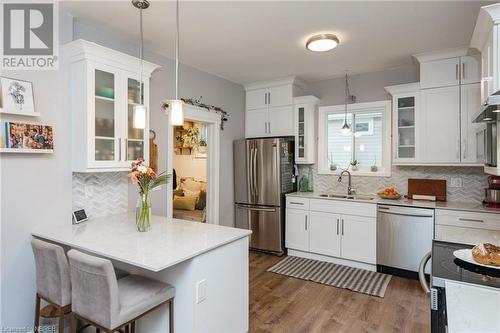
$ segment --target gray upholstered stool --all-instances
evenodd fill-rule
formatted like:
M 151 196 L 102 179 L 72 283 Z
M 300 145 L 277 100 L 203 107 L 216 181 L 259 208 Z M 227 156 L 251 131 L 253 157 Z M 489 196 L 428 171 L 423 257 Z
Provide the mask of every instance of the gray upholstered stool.
M 55 314 L 58 318 L 59 322 L 59 333 L 64 332 L 64 315 L 71 312 L 71 287 L 69 271 L 69 266 L 63 247 L 36 239 L 32 239 L 31 243 L 35 259 L 36 273 L 36 296 L 35 319 L 34 323 L 35 331 L 39 331 L 40 309 L 40 301 L 42 299 L 51 304 L 56 309 Z
M 108 260 L 88 255 L 75 250 L 70 250 L 68 254 L 72 287 L 72 308 L 73 312 L 72 323 L 72 332 L 76 332 L 76 320 L 78 319 L 91 324 L 98 329 L 108 332 L 113 332 L 131 323 L 133 328 L 136 320 L 165 303 L 169 302 L 169 332 L 173 332 L 173 299 L 175 295 L 175 288 L 165 283 L 137 275 L 130 275 L 117 281 L 112 263 Z

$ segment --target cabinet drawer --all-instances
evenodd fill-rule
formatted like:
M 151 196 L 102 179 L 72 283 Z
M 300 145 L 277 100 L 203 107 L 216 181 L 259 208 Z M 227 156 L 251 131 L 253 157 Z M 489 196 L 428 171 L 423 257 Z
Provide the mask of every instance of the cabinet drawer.
M 439 225 L 458 226 L 459 227 L 481 229 L 496 230 L 500 231 L 500 214 L 485 213 L 473 212 L 438 209 L 436 212 L 436 224 Z
M 291 197 L 286 197 L 286 208 L 290 208 L 304 210 L 309 210 L 310 204 L 310 199 L 290 196 Z
M 332 213 L 359 216 L 376 217 L 376 204 L 355 202 L 339 201 L 334 200 L 316 199 L 310 199 L 310 210 L 314 211 Z
M 435 234 L 435 239 L 442 241 L 475 245 L 482 242 L 488 242 L 496 245 L 500 245 L 500 230 L 481 229 L 477 229 L 468 227 L 462 227 L 446 225 L 436 225 Z

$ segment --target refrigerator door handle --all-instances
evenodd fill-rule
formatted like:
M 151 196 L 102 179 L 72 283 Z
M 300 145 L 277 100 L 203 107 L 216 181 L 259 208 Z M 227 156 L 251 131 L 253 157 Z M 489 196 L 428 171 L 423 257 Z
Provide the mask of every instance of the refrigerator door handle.
M 254 193 L 256 196 L 258 192 L 257 181 L 257 176 L 256 172 L 257 168 L 257 157 L 258 149 L 256 148 L 254 148 L 253 161 L 252 160 L 253 168 L 252 174 L 253 184 Z
M 250 194 L 252 198 L 250 198 L 250 201 L 253 202 L 253 197 L 255 194 L 254 188 L 253 187 L 254 181 L 253 176 L 254 178 L 254 167 L 253 169 L 254 162 L 253 164 L 254 150 L 256 148 L 251 148 L 250 153 L 250 163 L 249 168 L 250 166 L 249 175 L 249 182 Z
M 265 207 L 253 206 L 249 205 L 239 204 L 237 206 L 238 209 L 244 209 L 253 211 L 272 212 L 276 212 L 276 208 Z

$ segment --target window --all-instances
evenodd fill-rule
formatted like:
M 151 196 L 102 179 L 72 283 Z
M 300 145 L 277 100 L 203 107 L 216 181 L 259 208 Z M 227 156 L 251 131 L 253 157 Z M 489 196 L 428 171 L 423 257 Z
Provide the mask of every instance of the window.
M 347 122 L 351 128 L 351 132 L 347 134 L 342 132 L 342 126 L 344 122 L 344 105 L 321 107 L 319 111 L 319 135 L 318 172 L 324 174 L 337 174 L 342 170 L 350 168 L 352 170 L 351 162 L 357 161 L 358 170 L 353 174 L 369 176 L 390 176 L 391 163 L 390 158 L 391 146 L 390 132 L 391 128 L 390 105 L 389 101 L 352 104 L 348 106 Z

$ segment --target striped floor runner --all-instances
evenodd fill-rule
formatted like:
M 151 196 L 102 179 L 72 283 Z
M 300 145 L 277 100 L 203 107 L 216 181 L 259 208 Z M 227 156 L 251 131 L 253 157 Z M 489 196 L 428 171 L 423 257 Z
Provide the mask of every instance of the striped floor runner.
M 380 297 L 384 297 L 386 289 L 391 279 L 390 275 L 380 273 L 352 267 L 310 259 L 288 256 L 272 267 L 267 270 L 267 271 L 301 279 L 329 285 L 334 287 L 347 289 L 358 292 Z

